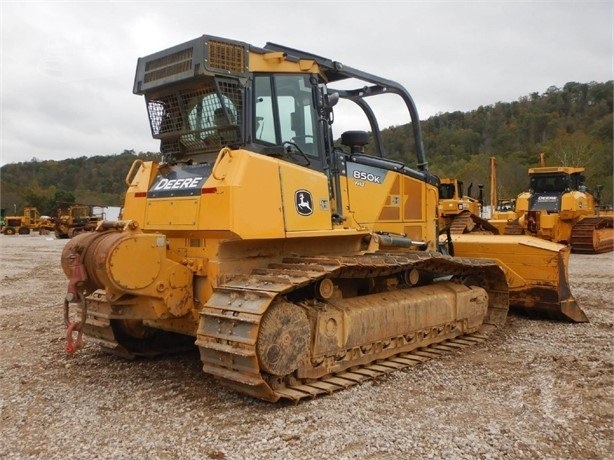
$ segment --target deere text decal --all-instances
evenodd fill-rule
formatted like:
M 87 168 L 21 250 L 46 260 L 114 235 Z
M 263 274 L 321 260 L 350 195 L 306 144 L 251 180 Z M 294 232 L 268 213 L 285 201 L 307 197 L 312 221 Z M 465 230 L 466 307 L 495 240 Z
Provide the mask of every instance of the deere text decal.
M 529 211 L 542 211 L 559 212 L 561 209 L 561 193 L 534 193 L 531 197 L 529 201 Z
M 201 195 L 202 186 L 210 174 L 212 168 L 208 165 L 183 165 L 179 166 L 175 166 L 163 175 L 159 173 L 148 192 L 148 198 L 187 196 Z

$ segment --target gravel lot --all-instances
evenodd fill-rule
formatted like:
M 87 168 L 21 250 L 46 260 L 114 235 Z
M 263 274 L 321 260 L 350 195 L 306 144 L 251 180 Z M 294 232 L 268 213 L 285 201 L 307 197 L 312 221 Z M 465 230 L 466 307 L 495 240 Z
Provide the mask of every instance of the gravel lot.
M 263 403 L 226 390 L 201 371 L 198 353 L 131 362 L 104 354 L 91 343 L 73 357 L 64 353 L 65 333 L 62 316 L 62 302 L 67 283 L 59 265 L 61 250 L 66 241 L 36 234 L 28 236 L 0 236 L 1 258 L 0 287 L 0 458 L 210 458 L 214 459 L 431 458 L 611 458 L 614 451 L 613 397 L 614 259 L 612 254 L 571 256 L 570 279 L 573 293 L 591 321 L 575 325 L 510 316 L 506 327 L 497 333 L 491 341 L 351 389 L 295 405 Z

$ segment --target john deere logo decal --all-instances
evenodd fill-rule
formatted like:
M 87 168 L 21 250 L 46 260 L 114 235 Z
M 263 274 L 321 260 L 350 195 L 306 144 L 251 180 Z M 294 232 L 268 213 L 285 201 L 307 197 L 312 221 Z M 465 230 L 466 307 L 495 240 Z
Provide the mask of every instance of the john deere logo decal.
M 295 206 L 298 213 L 303 216 L 310 216 L 313 212 L 313 200 L 310 192 L 306 190 L 297 190 L 295 193 Z

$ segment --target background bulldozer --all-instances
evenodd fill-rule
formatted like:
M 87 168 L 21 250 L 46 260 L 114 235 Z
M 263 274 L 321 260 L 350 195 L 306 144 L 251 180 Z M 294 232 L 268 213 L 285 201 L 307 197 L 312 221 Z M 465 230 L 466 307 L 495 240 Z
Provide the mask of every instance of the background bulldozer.
M 510 222 L 505 229 L 504 234 L 527 234 L 551 241 L 571 245 L 572 252 L 587 253 L 600 253 L 612 251 L 614 247 L 614 219 L 612 211 L 601 211 L 599 194 L 592 193 L 585 185 L 584 168 L 564 166 L 545 167 L 542 155 L 542 166 L 529 169 L 530 186 L 529 191 L 521 193 L 516 200 L 515 212 L 518 218 Z
M 475 198 L 471 196 L 471 192 L 469 189 L 467 195 L 464 194 L 464 183 L 458 179 L 440 178 L 438 213 L 442 231 L 448 231 L 453 234 L 472 233 L 477 233 L 498 234 L 499 230 L 482 217 L 483 190 L 483 186 L 479 184 L 479 197 Z
M 57 208 L 57 216 L 55 220 L 55 225 L 54 229 L 56 238 L 61 239 L 71 238 L 82 232 L 86 232 L 95 230 L 99 222 L 103 220 L 102 214 L 95 215 L 93 211 L 94 206 L 81 204 L 59 204 Z
M 568 290 L 567 247 L 525 236 L 470 235 L 474 240 L 439 239 L 438 204 L 440 180 L 428 171 L 417 110 L 409 93 L 399 84 L 330 59 L 271 43 L 259 48 L 242 42 L 206 35 L 138 60 L 133 92 L 144 96 L 153 137 L 160 140 L 162 162 L 135 161 L 126 177 L 127 189 L 122 221 L 102 222 L 95 231 L 81 233 L 66 243 L 61 262 L 69 281 L 64 308 L 70 352 L 79 347 L 83 333 L 111 352 L 128 357 L 157 354 L 198 346 L 204 371 L 236 391 L 269 401 L 298 400 L 335 391 L 481 340 L 504 323 L 510 304 L 541 314 L 579 321 L 587 320 Z M 377 119 L 368 101 L 392 94 L 405 106 L 415 142 L 415 166 L 387 159 Z M 345 103 L 360 110 L 370 131 L 354 130 L 335 135 L 333 130 Z M 79 321 L 72 321 L 70 309 L 77 309 Z M 490 243 L 490 254 L 483 256 L 481 249 Z

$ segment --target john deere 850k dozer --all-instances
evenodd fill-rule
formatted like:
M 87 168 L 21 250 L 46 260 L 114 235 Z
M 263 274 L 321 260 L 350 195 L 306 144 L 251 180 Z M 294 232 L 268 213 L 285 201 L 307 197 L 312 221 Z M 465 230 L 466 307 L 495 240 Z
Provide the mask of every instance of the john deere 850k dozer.
M 472 236 L 472 240 L 438 242 L 437 212 L 439 179 L 428 171 L 417 110 L 408 92 L 399 84 L 322 57 L 270 43 L 260 47 L 218 37 L 204 36 L 138 60 L 133 92 L 144 96 L 153 136 L 161 141 L 162 162 L 135 161 L 126 178 L 127 190 L 122 221 L 103 223 L 96 231 L 75 236 L 65 247 L 61 264 L 70 281 L 65 306 L 71 350 L 75 345 L 72 332 L 84 333 L 109 351 L 128 357 L 176 351 L 186 344 L 198 346 L 204 370 L 238 391 L 269 401 L 308 398 L 334 391 L 481 340 L 505 322 L 509 304 L 573 320 L 585 320 L 568 289 L 566 247 L 530 237 Z M 386 158 L 378 121 L 368 101 L 393 94 L 405 104 L 408 114 L 415 143 L 415 166 Z M 340 146 L 335 145 L 333 133 L 334 107 L 340 99 L 361 109 L 371 131 L 344 131 Z M 80 310 L 80 322 L 70 322 L 69 308 Z M 447 254 L 453 245 L 456 257 Z

